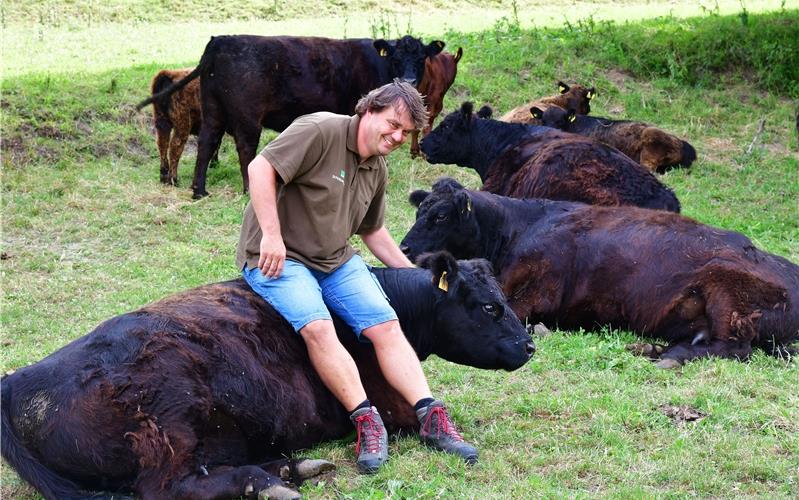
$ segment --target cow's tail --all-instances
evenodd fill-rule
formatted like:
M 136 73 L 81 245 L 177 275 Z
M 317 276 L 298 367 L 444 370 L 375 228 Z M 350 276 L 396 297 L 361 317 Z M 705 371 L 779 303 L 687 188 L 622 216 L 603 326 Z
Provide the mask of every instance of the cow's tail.
M 151 94 L 154 96 L 159 95 L 162 97 L 155 98 L 153 102 L 156 109 L 156 114 L 160 113 L 161 115 L 168 116 L 171 99 L 169 99 L 169 94 L 162 94 L 167 88 L 175 82 L 166 72 L 162 71 L 157 74 L 152 83 L 151 90 Z
M 211 37 L 202 55 L 199 63 L 195 69 L 184 78 L 177 82 L 172 83 L 165 88 L 147 98 L 136 105 L 137 110 L 140 110 L 144 107 L 156 101 L 159 101 L 159 106 L 162 106 L 162 99 L 169 97 L 170 95 L 186 86 L 190 82 L 199 76 L 204 68 L 208 67 L 211 63 L 210 59 L 215 51 L 210 49 L 216 37 Z
M 685 141 L 681 141 L 682 143 L 682 151 L 680 165 L 684 167 L 688 167 L 695 161 L 697 157 L 696 152 L 693 146 L 689 143 Z
M 140 110 L 144 107 L 158 100 L 159 106 L 163 107 L 164 100 L 170 96 L 170 95 L 186 86 L 190 82 L 199 76 L 202 68 L 203 61 L 201 60 L 200 64 L 190 73 L 184 78 L 176 82 L 172 83 L 159 92 L 152 95 L 146 99 L 140 102 L 136 105 L 136 109 Z
M 2 415 L 0 430 L 1 448 L 3 459 L 15 469 L 19 476 L 35 488 L 47 499 L 70 499 L 85 498 L 87 493 L 83 491 L 73 482 L 59 475 L 45 466 L 29 452 L 16 434 L 9 415 L 11 408 L 11 396 L 13 392 L 13 385 L 8 383 L 8 378 L 4 376 L 2 394 L 2 407 L 0 411 Z

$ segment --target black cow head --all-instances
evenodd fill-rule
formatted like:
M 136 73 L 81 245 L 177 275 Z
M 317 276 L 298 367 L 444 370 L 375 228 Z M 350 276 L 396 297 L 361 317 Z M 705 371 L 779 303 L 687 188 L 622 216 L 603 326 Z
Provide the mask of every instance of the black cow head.
M 381 39 L 376 40 L 372 43 L 379 55 L 387 59 L 391 69 L 391 77 L 400 79 L 416 86 L 420 83 L 424 73 L 425 59 L 436 55 L 443 50 L 445 43 L 437 40 L 426 45 L 419 39 L 406 35 L 399 39 L 391 42 Z
M 545 111 L 535 106 L 530 109 L 531 115 L 535 118 L 541 121 L 542 125 L 545 126 L 562 130 L 567 130 L 576 119 L 576 111 L 573 109 L 565 110 L 559 106 L 553 105 L 548 107 Z
M 500 368 L 511 370 L 521 367 L 535 351 L 531 337 L 508 305 L 487 261 L 480 259 L 458 262 L 447 251 L 421 255 L 417 264 L 432 271 L 432 286 L 437 288 L 432 352 L 449 361 L 485 369 Z
M 459 110 L 448 114 L 437 127 L 432 130 L 420 143 L 420 147 L 427 161 L 431 163 L 440 163 L 468 165 L 473 155 L 472 149 L 474 145 L 472 134 L 473 123 L 477 118 L 473 113 L 473 104 L 469 102 L 464 102 Z
M 471 258 L 479 255 L 480 228 L 474 210 L 470 193 L 452 178 L 442 178 L 434 184 L 432 193 L 420 190 L 411 193 L 410 202 L 418 207 L 416 221 L 402 241 L 400 247 L 409 258 L 413 260 L 427 252 L 446 250 L 450 252 L 457 258 Z

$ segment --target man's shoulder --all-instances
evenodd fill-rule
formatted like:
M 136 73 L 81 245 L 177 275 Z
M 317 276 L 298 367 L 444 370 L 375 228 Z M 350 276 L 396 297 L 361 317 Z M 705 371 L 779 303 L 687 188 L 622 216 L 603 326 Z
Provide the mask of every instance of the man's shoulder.
M 316 125 L 323 129 L 328 127 L 335 128 L 345 126 L 350 122 L 351 118 L 350 116 L 324 111 L 304 115 L 299 117 L 294 121 L 304 123 L 311 123 Z

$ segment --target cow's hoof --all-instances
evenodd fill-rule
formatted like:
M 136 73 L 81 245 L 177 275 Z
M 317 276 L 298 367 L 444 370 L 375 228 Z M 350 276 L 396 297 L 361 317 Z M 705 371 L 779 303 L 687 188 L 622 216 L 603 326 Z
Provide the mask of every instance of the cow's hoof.
M 658 359 L 664 350 L 663 346 L 657 344 L 645 343 L 637 343 L 633 344 L 629 344 L 625 346 L 625 349 L 637 355 L 646 356 L 652 359 Z
M 295 479 L 305 480 L 314 477 L 327 473 L 336 469 L 336 465 L 333 463 L 325 460 L 315 459 L 303 459 L 298 461 L 296 465 Z
M 682 363 L 676 359 L 666 358 L 667 359 L 662 359 L 655 364 L 658 368 L 665 369 L 675 369 L 681 367 Z
M 209 192 L 205 191 L 200 192 L 194 191 L 192 197 L 193 199 L 198 200 L 203 198 L 209 196 Z
M 294 500 L 302 498 L 299 492 L 281 485 L 273 485 L 258 492 L 258 500 Z

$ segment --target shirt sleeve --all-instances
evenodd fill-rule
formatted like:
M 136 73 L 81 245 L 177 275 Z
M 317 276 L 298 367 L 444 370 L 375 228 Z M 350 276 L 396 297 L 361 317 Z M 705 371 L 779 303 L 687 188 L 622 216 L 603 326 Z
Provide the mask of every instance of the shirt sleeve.
M 355 233 L 358 234 L 368 234 L 378 229 L 384 225 L 385 197 L 385 192 L 387 177 L 384 177 L 373 198 L 361 223 Z
M 324 146 L 323 136 L 317 124 L 301 117 L 296 120 L 275 139 L 266 146 L 261 153 L 275 169 L 285 185 L 310 170 L 321 158 Z

